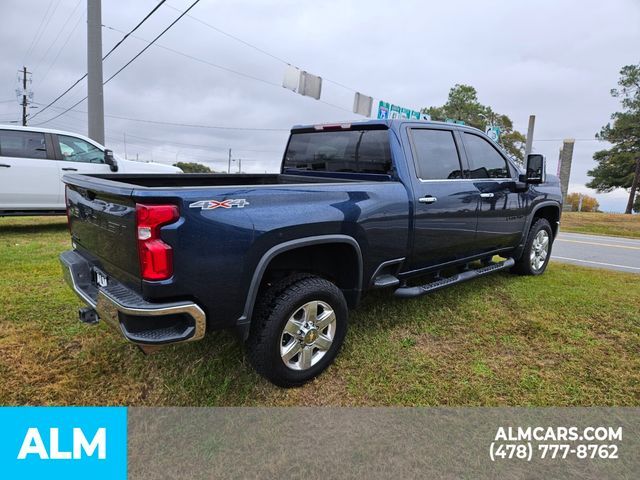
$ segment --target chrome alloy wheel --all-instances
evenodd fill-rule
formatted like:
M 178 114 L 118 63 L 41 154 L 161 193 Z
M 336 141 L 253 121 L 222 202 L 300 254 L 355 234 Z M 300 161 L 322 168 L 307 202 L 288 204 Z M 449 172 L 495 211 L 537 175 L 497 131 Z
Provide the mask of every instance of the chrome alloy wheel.
M 531 267 L 537 272 L 541 269 L 545 262 L 549 252 L 550 238 L 548 232 L 545 230 L 540 230 L 536 235 L 533 241 L 530 256 Z
M 311 301 L 298 308 L 288 320 L 284 327 L 280 341 L 280 355 L 285 365 L 292 370 L 306 370 L 317 364 L 330 348 L 333 342 L 336 331 L 336 316 L 334 310 L 327 303 L 320 301 Z

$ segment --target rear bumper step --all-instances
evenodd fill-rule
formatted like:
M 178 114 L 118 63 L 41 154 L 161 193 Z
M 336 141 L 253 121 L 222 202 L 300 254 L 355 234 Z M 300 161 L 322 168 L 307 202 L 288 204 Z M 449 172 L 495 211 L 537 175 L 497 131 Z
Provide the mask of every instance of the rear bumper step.
M 65 280 L 74 291 L 100 318 L 120 332 L 128 340 L 138 345 L 146 352 L 152 351 L 155 347 L 167 344 L 199 340 L 204 336 L 206 328 L 206 317 L 204 311 L 196 304 L 192 302 L 152 303 L 146 301 L 135 292 L 115 280 L 111 280 L 107 287 L 99 287 L 92 282 L 91 265 L 87 259 L 74 250 L 61 253 L 60 258 Z
M 430 283 L 418 286 L 408 287 L 400 287 L 394 291 L 394 296 L 401 298 L 409 298 L 418 297 L 438 290 L 446 287 L 502 270 L 514 267 L 515 261 L 512 257 L 501 262 L 496 262 L 481 268 L 465 271 L 450 277 L 442 278 Z

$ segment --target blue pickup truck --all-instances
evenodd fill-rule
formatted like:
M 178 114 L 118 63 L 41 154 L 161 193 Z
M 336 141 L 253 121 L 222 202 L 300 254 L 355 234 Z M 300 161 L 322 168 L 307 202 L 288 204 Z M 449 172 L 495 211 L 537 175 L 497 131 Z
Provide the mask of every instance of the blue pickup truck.
M 530 154 L 523 170 L 480 130 L 447 123 L 400 120 L 387 120 L 345 124 L 292 127 L 279 174 L 217 174 L 65 175 L 68 218 L 73 248 L 60 256 L 66 281 L 88 306 L 80 309 L 80 319 L 88 324 L 104 320 L 147 353 L 170 343 L 197 341 L 209 331 L 233 327 L 246 344 L 249 359 L 256 370 L 278 386 L 298 386 L 320 374 L 334 360 L 345 338 L 349 310 L 357 307 L 365 291 L 387 288 L 397 297 L 412 298 L 479 276 L 506 269 L 529 276 L 544 273 L 559 225 L 562 199 L 558 179 L 546 174 L 543 156 Z

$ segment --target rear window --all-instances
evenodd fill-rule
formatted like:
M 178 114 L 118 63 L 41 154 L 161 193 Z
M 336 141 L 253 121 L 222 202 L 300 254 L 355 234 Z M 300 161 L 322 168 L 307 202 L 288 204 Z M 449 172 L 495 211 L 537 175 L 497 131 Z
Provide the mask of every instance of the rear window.
M 300 133 L 292 134 L 285 156 L 284 169 L 291 169 L 321 172 L 335 172 L 381 174 L 389 174 L 392 166 L 388 134 L 388 130 L 347 130 L 343 131 L 331 131 Z

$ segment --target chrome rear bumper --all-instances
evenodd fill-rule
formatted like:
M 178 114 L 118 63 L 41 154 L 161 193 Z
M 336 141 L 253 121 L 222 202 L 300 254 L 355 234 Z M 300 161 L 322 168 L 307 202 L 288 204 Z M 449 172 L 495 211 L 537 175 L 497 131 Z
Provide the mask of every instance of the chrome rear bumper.
M 145 352 L 149 352 L 162 345 L 200 340 L 204 336 L 206 329 L 206 317 L 204 311 L 196 304 L 192 302 L 152 303 L 146 301 L 135 292 L 124 285 L 112 279 L 107 287 L 99 287 L 92 280 L 92 265 L 86 258 L 73 249 L 60 254 L 60 260 L 65 281 L 82 300 L 97 312 L 99 318 L 118 330 L 125 338 L 141 347 Z

